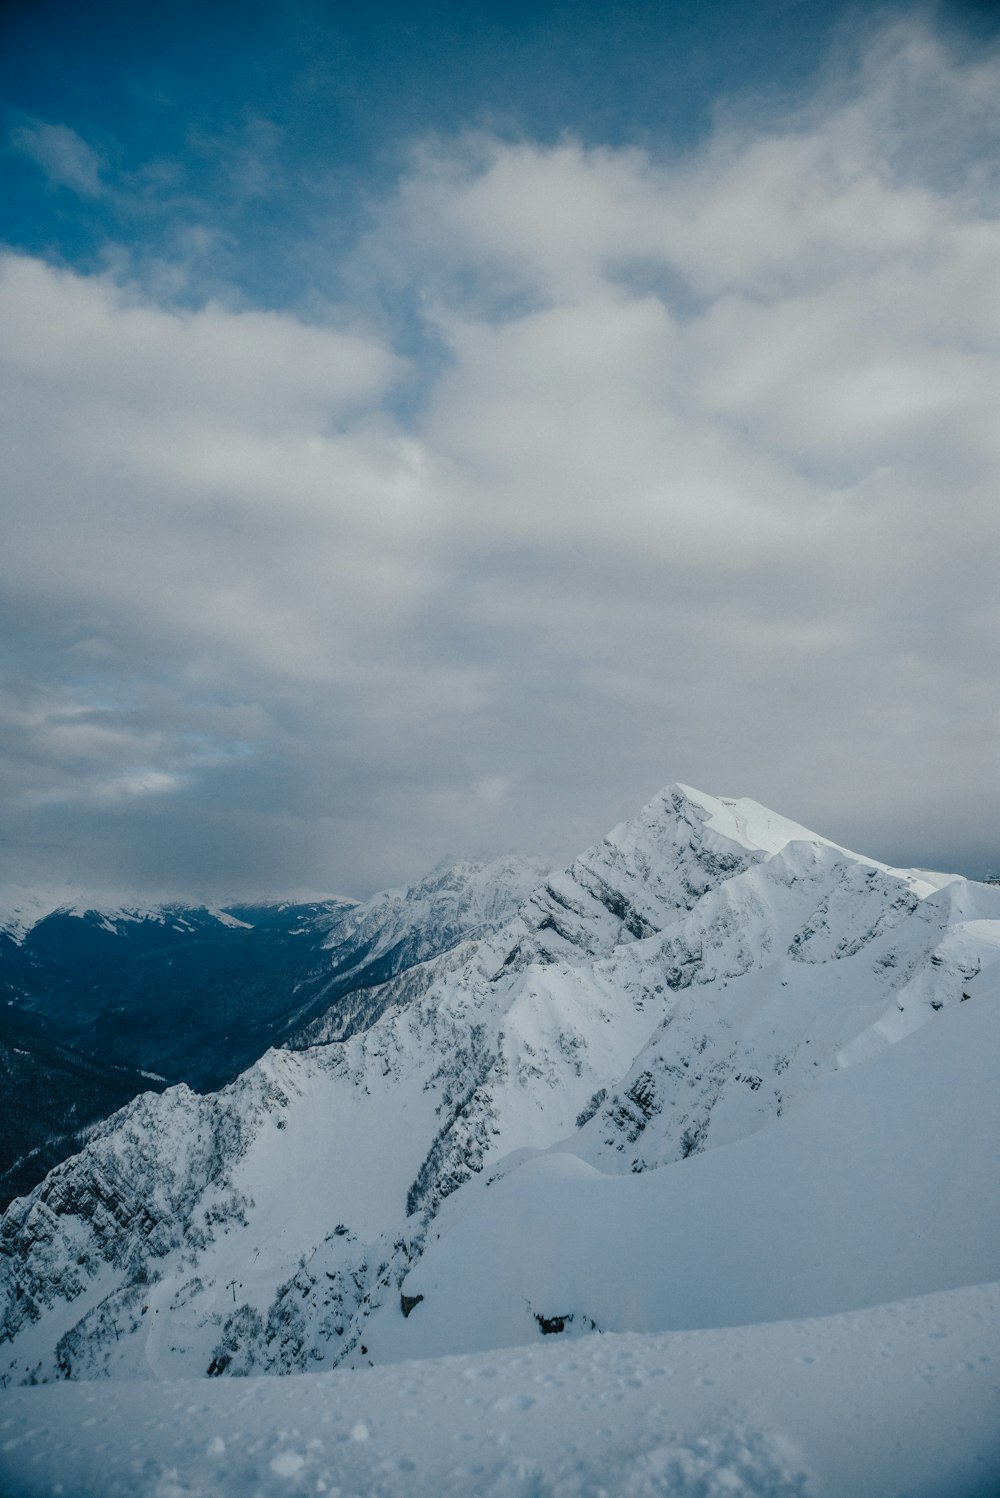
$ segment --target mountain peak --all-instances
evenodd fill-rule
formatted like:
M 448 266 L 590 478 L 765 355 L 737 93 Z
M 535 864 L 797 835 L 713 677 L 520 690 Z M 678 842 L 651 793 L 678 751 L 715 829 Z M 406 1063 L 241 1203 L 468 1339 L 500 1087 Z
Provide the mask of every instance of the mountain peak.
M 777 852 L 790 841 L 829 842 L 801 824 L 778 813 L 748 797 L 717 797 L 677 781 L 667 786 L 651 799 L 635 818 L 616 827 L 609 835 L 610 842 L 623 843 L 631 837 L 668 834 L 676 839 L 676 829 L 686 828 L 703 840 L 706 831 L 748 850 L 768 855 Z

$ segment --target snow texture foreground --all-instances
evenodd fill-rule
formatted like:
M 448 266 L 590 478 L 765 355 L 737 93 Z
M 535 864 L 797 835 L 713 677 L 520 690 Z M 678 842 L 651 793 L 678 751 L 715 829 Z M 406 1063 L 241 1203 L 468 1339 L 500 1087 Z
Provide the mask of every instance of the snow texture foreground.
M 19 1390 L 7 1393 L 0 1418 L 0 1481 L 8 1498 L 185 1498 L 189 1495 L 369 1495 L 373 1498 L 549 1498 L 725 1498 L 737 1493 L 765 1498 L 985 1498 L 996 1493 L 1000 1462 L 1000 1285 L 994 1283 L 826 1318 L 677 1334 L 599 1336 L 484 1354 L 280 1379 L 123 1385 L 106 1382 Z

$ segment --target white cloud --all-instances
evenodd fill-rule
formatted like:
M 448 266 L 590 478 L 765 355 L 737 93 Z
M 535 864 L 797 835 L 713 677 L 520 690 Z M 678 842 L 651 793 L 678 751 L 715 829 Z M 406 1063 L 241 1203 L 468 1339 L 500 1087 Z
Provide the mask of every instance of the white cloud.
M 321 680 L 342 651 L 335 624 L 374 589 L 381 619 L 398 612 L 419 581 L 420 558 L 405 555 L 406 530 L 422 503 L 420 469 L 411 445 L 378 415 L 379 404 L 402 365 L 379 341 L 360 333 L 304 326 L 291 317 L 216 308 L 181 315 L 138 303 L 108 283 L 57 271 L 10 254 L 0 262 L 0 318 L 5 330 L 2 371 L 11 467 L 11 533 L 4 564 L 8 586 L 54 607 L 99 610 L 114 617 L 117 630 L 162 633 L 196 658 L 233 655 L 293 676 L 301 669 Z
M 902 28 L 877 40 L 861 70 L 790 119 L 730 121 L 689 159 L 476 137 L 423 148 L 357 253 L 355 273 L 422 291 L 427 330 L 449 354 L 408 430 L 392 414 L 394 385 L 408 373 L 383 333 L 213 305 L 177 314 L 122 286 L 7 255 L 0 276 L 0 438 L 8 455 L 9 531 L 0 577 L 19 612 L 25 662 L 59 647 L 60 688 L 78 671 L 113 682 L 153 731 L 145 753 L 99 775 L 101 720 L 87 719 L 96 785 L 172 790 L 197 815 L 201 774 L 210 779 L 214 838 L 242 861 L 254 886 L 291 882 L 358 888 L 413 873 L 446 849 L 554 843 L 569 853 L 672 776 L 762 797 L 830 834 L 892 857 L 978 856 L 998 804 L 994 777 L 999 447 L 992 392 L 1000 386 L 1000 214 L 981 171 L 1000 76 L 996 58 L 957 62 L 924 30 Z M 256 748 L 218 773 L 177 749 L 189 732 Z M 72 718 L 45 741 L 72 777 Z M 929 98 L 948 106 L 930 150 L 921 113 Z
M 67 187 L 84 197 L 97 198 L 104 190 L 102 179 L 103 161 L 96 151 L 72 129 L 64 125 L 37 121 L 12 128 L 9 135 L 10 144 L 18 152 L 29 157 L 38 165 L 54 185 Z

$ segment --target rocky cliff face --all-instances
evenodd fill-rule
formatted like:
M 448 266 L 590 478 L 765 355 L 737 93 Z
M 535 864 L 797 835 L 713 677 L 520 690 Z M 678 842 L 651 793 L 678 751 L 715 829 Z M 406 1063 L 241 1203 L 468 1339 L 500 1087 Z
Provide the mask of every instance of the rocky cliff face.
M 328 1041 L 299 1051 L 272 1051 L 231 1086 L 207 1098 L 180 1088 L 136 1102 L 7 1214 L 3 1222 L 4 1324 L 11 1341 L 0 1366 L 16 1379 L 278 1371 L 368 1361 L 368 1319 L 399 1305 L 399 1285 L 435 1234 L 439 1206 L 478 1174 L 486 1181 L 505 1176 L 529 1153 L 561 1146 L 607 1174 L 638 1174 L 759 1131 L 820 1081 L 961 1003 L 1000 953 L 1000 891 L 882 867 L 827 843 L 750 801 L 723 801 L 673 786 L 559 874 L 542 879 L 505 926 L 475 937 L 469 923 L 480 913 L 487 928 L 499 911 L 483 881 L 468 899 L 445 882 L 427 891 L 428 909 L 461 909 L 464 940 L 422 962 L 419 939 L 407 948 L 415 962 L 365 991 L 380 1016 L 364 1031 L 341 1038 L 336 1018 L 318 1016 L 302 1037 Z M 372 962 L 401 949 L 394 897 L 386 897 L 384 928 L 351 915 Z

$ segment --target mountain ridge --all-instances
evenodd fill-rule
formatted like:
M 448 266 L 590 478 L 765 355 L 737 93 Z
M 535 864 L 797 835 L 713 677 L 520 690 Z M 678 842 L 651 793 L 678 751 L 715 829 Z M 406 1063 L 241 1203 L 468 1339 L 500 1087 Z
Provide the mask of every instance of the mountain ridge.
M 83 1141 L 86 1129 L 151 1084 L 187 1083 L 201 1091 L 211 1091 L 233 1080 L 271 1047 L 313 1021 L 324 1022 L 342 1037 L 371 1022 L 397 994 L 406 969 L 449 951 L 471 932 L 480 933 L 504 922 L 544 870 L 535 861 L 504 858 L 486 864 L 463 861 L 363 903 L 339 901 L 205 907 L 118 905 L 97 911 L 81 900 L 40 917 L 16 944 L 0 937 L 0 1070 L 23 1104 L 0 1129 L 0 1200 L 21 1194 Z
M 669 786 L 634 818 L 539 885 L 501 929 L 463 943 L 362 1032 L 302 1051 L 272 1051 L 213 1099 L 172 1089 L 105 1123 L 89 1146 L 8 1211 L 1 1226 L 11 1373 L 23 1379 L 88 1376 L 143 1377 L 358 1366 L 378 1354 L 366 1331 L 400 1315 L 400 1294 L 420 1293 L 419 1263 L 442 1225 L 546 1150 L 625 1182 L 681 1169 L 720 1146 L 761 1136 L 816 1087 L 961 1005 L 1000 956 L 1000 893 L 951 878 L 893 869 L 845 850 L 754 804 Z M 183 1169 L 165 1172 L 150 1139 L 158 1134 Z M 420 1309 L 405 1319 L 419 1356 Z

